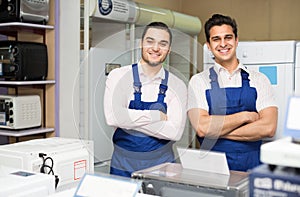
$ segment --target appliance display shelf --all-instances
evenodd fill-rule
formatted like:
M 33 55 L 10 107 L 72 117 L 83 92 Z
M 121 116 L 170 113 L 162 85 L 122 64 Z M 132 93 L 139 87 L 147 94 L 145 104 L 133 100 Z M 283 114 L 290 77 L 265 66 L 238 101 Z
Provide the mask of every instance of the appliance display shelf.
M 0 23 L 0 28 L 4 27 L 5 28 L 10 28 L 10 29 L 14 27 L 28 28 L 35 29 L 37 28 L 42 29 L 54 29 L 54 27 L 50 25 L 46 25 L 36 24 L 21 22 L 8 22 L 4 23 Z
M 41 85 L 46 84 L 44 85 L 49 84 L 55 84 L 55 80 L 41 80 L 39 81 L 0 81 L 0 85 L 18 86 L 25 85 Z
M 54 131 L 54 128 L 40 127 L 38 128 L 27 129 L 19 130 L 14 130 L 4 129 L 0 129 L 0 135 L 4 136 L 17 137 L 21 137 L 31 135 L 47 133 Z

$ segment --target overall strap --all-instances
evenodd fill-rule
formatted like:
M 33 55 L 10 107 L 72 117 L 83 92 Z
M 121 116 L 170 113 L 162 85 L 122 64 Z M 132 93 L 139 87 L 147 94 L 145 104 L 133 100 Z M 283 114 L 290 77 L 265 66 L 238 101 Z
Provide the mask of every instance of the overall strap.
M 209 77 L 211 80 L 211 90 L 208 90 L 208 94 L 210 95 L 210 103 L 208 103 L 209 105 L 210 110 L 209 111 L 210 114 L 218 113 L 218 115 L 226 115 L 227 98 L 226 93 L 226 89 L 224 88 L 220 88 L 218 81 L 218 77 L 213 67 L 212 67 L 209 69 L 210 73 Z
M 212 66 L 209 70 L 210 74 L 209 77 L 211 81 L 210 84 L 211 82 L 211 89 L 219 88 L 218 78 L 216 73 L 213 67 Z
M 139 76 L 137 64 L 132 64 L 133 80 L 134 80 L 133 84 L 134 92 L 134 97 L 136 101 L 141 101 L 141 93 L 142 95 L 141 90 L 142 84 L 141 84 Z
M 241 70 L 242 84 L 243 88 L 245 86 L 250 87 L 249 81 L 250 81 L 248 77 L 249 77 L 249 74 L 245 71 L 242 69 Z
M 165 77 L 166 78 L 162 79 L 159 89 L 159 92 L 157 101 L 160 102 L 164 102 L 165 94 L 168 88 L 167 84 L 168 82 L 169 72 L 165 69 L 164 68 L 165 73 Z

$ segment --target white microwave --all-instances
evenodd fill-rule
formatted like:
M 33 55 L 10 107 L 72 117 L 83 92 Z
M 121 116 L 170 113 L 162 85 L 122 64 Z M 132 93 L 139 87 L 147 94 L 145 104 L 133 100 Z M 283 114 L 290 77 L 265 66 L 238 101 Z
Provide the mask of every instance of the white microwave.
M 14 130 L 30 128 L 41 126 L 42 113 L 41 112 L 41 103 L 39 95 L 20 95 L 16 96 L 6 95 L 0 95 L 0 128 L 9 129 L 14 129 Z

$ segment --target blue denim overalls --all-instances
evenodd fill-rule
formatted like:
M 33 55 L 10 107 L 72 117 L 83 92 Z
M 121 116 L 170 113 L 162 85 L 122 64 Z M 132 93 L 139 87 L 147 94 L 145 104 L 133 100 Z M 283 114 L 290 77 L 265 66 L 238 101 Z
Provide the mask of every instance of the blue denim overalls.
M 218 81 L 218 77 L 215 71 L 212 66 L 210 69 L 211 89 L 206 90 L 206 97 L 209 107 L 209 115 L 228 115 L 243 111 L 256 111 L 256 105 L 257 93 L 255 88 L 249 86 L 249 75 L 245 70 L 241 70 L 242 83 L 242 87 L 234 88 L 236 87 L 228 88 L 220 88 Z M 225 152 L 230 171 L 231 170 L 246 171 L 260 164 L 260 147 L 262 142 L 261 140 L 252 142 L 241 141 L 237 141 L 225 139 L 215 139 L 203 138 L 197 137 L 201 145 L 200 148 L 214 151 Z
M 175 158 L 172 149 L 173 141 L 159 139 L 151 136 L 146 135 L 138 131 L 132 130 L 126 130 L 118 127 L 113 136 L 114 147 L 114 151 L 111 162 L 110 173 L 113 174 L 123 176 L 130 177 L 132 172 L 151 167 L 162 163 L 169 162 L 174 162 Z M 160 85 L 157 101 L 151 102 L 145 102 L 141 101 L 141 89 L 142 85 L 140 81 L 139 76 L 137 64 L 133 64 L 132 67 L 134 82 L 134 100 L 130 100 L 129 109 L 142 110 L 159 110 L 167 114 L 167 105 L 164 101 L 165 95 L 166 90 L 167 92 L 167 87 L 169 72 L 165 69 L 165 79 L 163 79 Z

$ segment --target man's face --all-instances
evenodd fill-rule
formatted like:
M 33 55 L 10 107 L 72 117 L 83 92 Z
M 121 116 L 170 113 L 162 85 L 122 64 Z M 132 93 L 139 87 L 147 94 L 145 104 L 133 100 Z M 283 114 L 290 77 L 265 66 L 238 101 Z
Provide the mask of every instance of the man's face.
M 223 25 L 219 26 L 215 26 L 210 29 L 210 43 L 207 43 L 208 48 L 209 48 L 215 57 L 215 61 L 220 64 L 222 65 L 222 63 L 227 62 L 231 62 L 236 59 L 236 50 L 238 43 L 238 39 L 236 38 L 230 25 Z
M 163 63 L 169 53 L 170 49 L 170 36 L 168 32 L 164 30 L 155 28 L 149 28 L 147 31 L 141 44 L 142 50 L 142 61 L 143 61 L 149 65 L 154 67 L 159 65 Z

